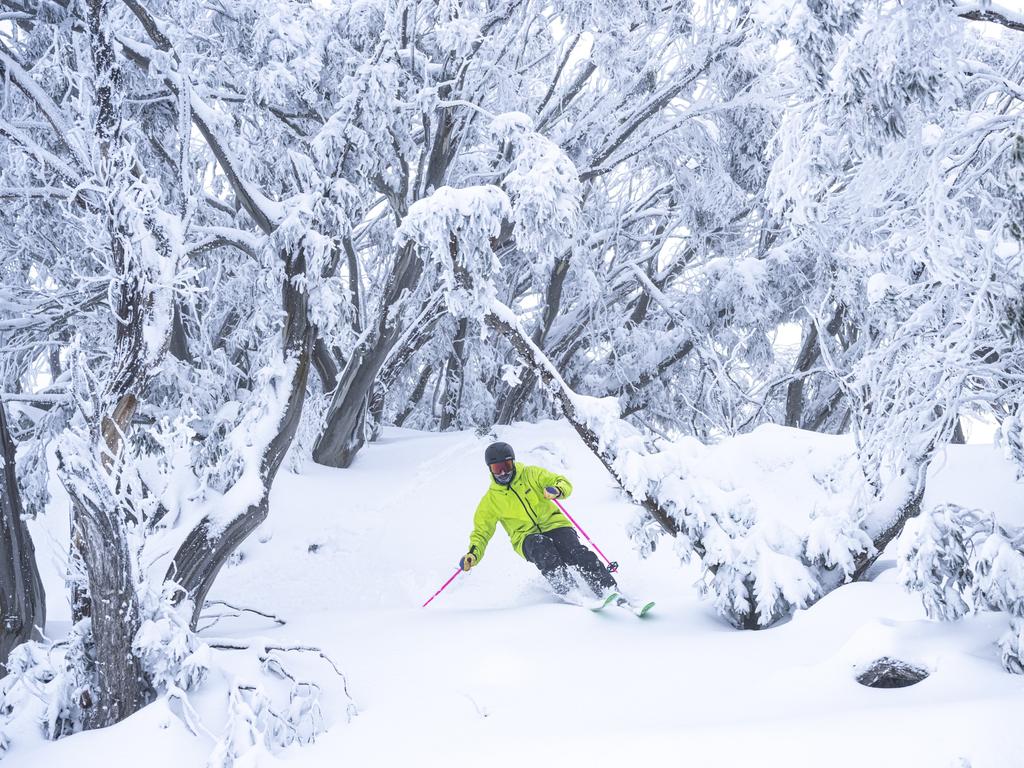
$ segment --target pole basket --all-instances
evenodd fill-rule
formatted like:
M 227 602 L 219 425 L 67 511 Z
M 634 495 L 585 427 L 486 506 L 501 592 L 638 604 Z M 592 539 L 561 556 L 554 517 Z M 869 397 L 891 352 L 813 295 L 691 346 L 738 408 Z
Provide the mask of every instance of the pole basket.
M 607 570 L 611 573 L 616 573 L 618 569 L 619 565 L 615 560 L 607 565 Z

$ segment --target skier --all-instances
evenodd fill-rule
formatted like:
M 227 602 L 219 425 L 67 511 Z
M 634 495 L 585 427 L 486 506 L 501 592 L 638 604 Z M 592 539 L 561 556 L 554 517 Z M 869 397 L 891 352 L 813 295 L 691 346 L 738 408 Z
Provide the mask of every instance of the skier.
M 571 565 L 577 568 L 590 588 L 599 597 L 606 597 L 617 590 L 616 582 L 594 553 L 581 544 L 571 523 L 551 500 L 569 497 L 573 485 L 564 477 L 540 467 L 516 462 L 513 448 L 505 442 L 494 442 L 485 450 L 485 461 L 490 470 L 492 482 L 476 509 L 469 550 L 460 560 L 460 567 L 466 572 L 479 563 L 499 521 L 503 525 L 516 552 L 535 565 L 559 595 L 566 595 L 575 584 L 568 569 Z

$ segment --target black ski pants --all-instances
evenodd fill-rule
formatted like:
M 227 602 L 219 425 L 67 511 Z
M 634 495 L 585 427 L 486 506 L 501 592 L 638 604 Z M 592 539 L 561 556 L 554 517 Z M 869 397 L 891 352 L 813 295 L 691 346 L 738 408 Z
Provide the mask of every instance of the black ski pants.
M 590 588 L 599 596 L 616 587 L 616 582 L 594 552 L 582 545 L 574 529 L 564 526 L 545 533 L 530 534 L 524 539 L 522 548 L 524 556 L 539 569 L 558 594 L 564 595 L 571 589 L 573 582 L 567 567 L 577 568 Z

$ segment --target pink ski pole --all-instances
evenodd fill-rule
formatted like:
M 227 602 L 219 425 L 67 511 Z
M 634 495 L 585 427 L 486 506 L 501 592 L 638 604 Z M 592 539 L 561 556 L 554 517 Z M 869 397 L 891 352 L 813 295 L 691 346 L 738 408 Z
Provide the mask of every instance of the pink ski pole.
M 573 525 L 596 551 L 607 564 L 609 572 L 614 573 L 618 570 L 618 563 L 609 561 L 609 560 L 595 543 L 590 538 L 587 534 L 568 512 L 562 504 L 556 498 L 552 500 L 566 516 Z
M 425 607 L 445 589 L 462 571 L 461 566 L 434 594 L 420 607 Z

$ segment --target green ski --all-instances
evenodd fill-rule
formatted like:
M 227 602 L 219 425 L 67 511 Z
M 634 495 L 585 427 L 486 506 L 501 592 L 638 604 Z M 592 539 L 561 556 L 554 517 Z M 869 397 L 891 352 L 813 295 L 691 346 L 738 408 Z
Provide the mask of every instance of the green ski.
M 632 603 L 626 598 L 621 595 L 617 596 L 616 604 L 620 607 L 630 610 L 635 615 L 640 618 L 642 618 L 654 607 L 655 603 L 654 601 L 650 601 L 638 606 Z
M 604 598 L 597 601 L 590 605 L 590 609 L 596 612 L 602 610 L 613 602 L 619 604 L 618 601 L 623 599 L 617 592 L 612 592 Z

